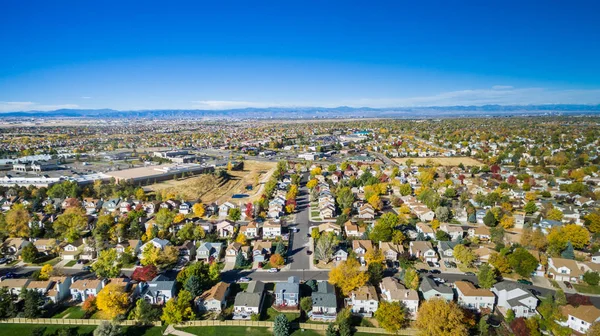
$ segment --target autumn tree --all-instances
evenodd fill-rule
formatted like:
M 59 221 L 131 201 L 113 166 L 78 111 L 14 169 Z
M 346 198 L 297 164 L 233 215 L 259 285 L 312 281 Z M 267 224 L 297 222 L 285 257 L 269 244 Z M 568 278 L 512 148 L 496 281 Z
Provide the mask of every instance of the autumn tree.
M 585 219 L 585 223 L 588 228 L 592 233 L 596 233 L 600 232 L 600 211 L 597 210 L 590 213 L 586 216 L 584 217 Z
M 237 207 L 229 209 L 228 213 L 228 217 L 231 221 L 236 222 L 240 220 L 241 218 L 241 210 L 238 208 Z
M 510 229 L 514 227 L 514 217 L 511 215 L 504 215 L 501 220 L 499 225 L 505 229 Z
M 454 247 L 453 252 L 455 259 L 466 266 L 469 266 L 473 264 L 477 258 L 477 257 L 470 248 L 469 248 L 462 244 L 458 244 Z
M 507 257 L 505 255 L 497 253 L 492 253 L 489 258 L 489 264 L 491 264 L 495 268 L 502 274 L 507 274 L 513 271 L 512 270 L 512 269 L 509 262 Z
M 375 194 L 374 194 L 368 198 L 368 203 L 377 211 L 381 210 L 383 206 L 383 203 L 379 195 Z
M 409 267 L 409 268 L 405 270 L 403 277 L 403 281 L 406 287 L 409 289 L 417 290 L 419 287 L 420 279 L 417 271 L 413 267 Z
M 148 266 L 139 267 L 135 268 L 134 272 L 132 273 L 131 277 L 133 280 L 146 282 L 150 281 L 155 278 L 158 274 L 158 270 L 155 265 L 146 265 Z
M 419 331 L 419 335 L 426 336 L 460 336 L 469 334 L 469 327 L 472 322 L 465 314 L 463 310 L 453 301 L 448 302 L 442 299 L 431 299 L 422 303 L 418 311 L 417 318 L 415 325 Z
M 124 314 L 127 310 L 129 302 L 128 295 L 125 290 L 124 286 L 109 283 L 97 294 L 96 304 L 99 310 L 103 312 L 108 318 L 113 319 L 120 315 Z
M 21 251 L 21 256 L 24 262 L 29 263 L 34 262 L 36 259 L 38 255 L 38 251 L 36 247 L 31 243 L 30 243 L 23 247 Z
M 283 266 L 284 262 L 284 257 L 279 254 L 273 254 L 269 259 L 270 264 L 277 267 Z
M 479 286 L 486 289 L 490 289 L 497 281 L 496 280 L 496 272 L 489 264 L 485 263 L 479 267 L 479 270 L 477 274 L 477 278 L 479 283 Z
M 381 301 L 376 312 L 375 313 L 375 317 L 380 326 L 389 332 L 396 333 L 400 331 L 406 324 L 406 312 L 404 307 L 401 302 L 395 302 Z
M 345 296 L 349 295 L 354 289 L 361 287 L 367 283 L 368 279 L 367 273 L 361 271 L 359 262 L 354 258 L 349 258 L 342 262 L 331 270 L 329 274 L 329 283 L 330 283 L 338 287 Z
M 78 239 L 83 231 L 87 228 L 88 218 L 86 214 L 84 209 L 79 207 L 72 207 L 67 209 L 64 213 L 58 216 L 57 220 L 53 223 L 53 227 L 55 231 L 59 237 L 65 239 L 70 242 L 73 242 Z
M 530 277 L 533 271 L 535 271 L 539 264 L 539 261 L 530 253 L 526 249 L 522 248 L 517 248 L 508 256 L 508 260 L 511 267 L 515 272 L 524 277 Z
M 12 237 L 20 237 L 24 238 L 30 236 L 30 230 L 29 223 L 31 219 L 29 213 L 25 208 L 23 204 L 18 203 L 13 205 L 11 209 L 6 213 L 5 217 L 6 227 L 8 234 Z
M 53 275 L 54 271 L 53 266 L 49 264 L 45 264 L 41 269 L 40 271 L 39 280 L 47 280 Z
M 205 209 L 204 205 L 200 202 L 193 204 L 192 210 L 195 216 L 199 217 L 203 217 L 205 213 Z
M 176 298 L 172 298 L 168 300 L 163 310 L 161 318 L 166 324 L 178 324 L 186 320 L 190 320 L 195 318 L 195 314 L 192 308 L 191 301 L 192 303 L 193 298 L 192 294 L 185 290 L 181 290 Z
M 116 277 L 120 275 L 122 265 L 120 264 L 116 249 L 108 249 L 100 251 L 100 252 L 96 262 L 92 264 L 92 271 L 95 272 L 98 277 L 103 278 L 111 278 Z

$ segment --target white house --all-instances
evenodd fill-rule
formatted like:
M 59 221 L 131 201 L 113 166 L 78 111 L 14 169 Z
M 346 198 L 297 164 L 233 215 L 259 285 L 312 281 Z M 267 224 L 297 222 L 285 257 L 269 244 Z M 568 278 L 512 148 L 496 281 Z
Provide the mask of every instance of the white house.
M 91 297 L 96 297 L 99 292 L 104 286 L 104 280 L 80 279 L 72 283 L 70 287 L 71 296 L 74 300 L 85 301 L 86 298 Z
M 349 306 L 352 313 L 358 315 L 365 317 L 372 317 L 375 312 L 378 308 L 379 302 L 376 290 L 371 284 L 367 284 L 351 292 L 348 298 L 345 299 L 347 306 Z
M 422 259 L 427 262 L 427 261 L 436 262 L 438 261 L 438 257 L 430 242 L 428 241 L 411 241 L 409 245 L 409 253 L 416 258 Z
M 567 317 L 567 321 L 557 321 L 560 325 L 566 326 L 575 331 L 581 334 L 586 333 L 590 327 L 594 322 L 600 321 L 600 309 L 599 309 L 592 305 L 581 305 L 577 307 L 571 305 L 568 305 L 560 307 L 562 315 Z
M 458 300 L 457 299 L 458 304 L 465 308 L 478 311 L 478 313 L 482 309 L 493 309 L 496 297 L 491 291 L 486 289 L 476 288 L 472 283 L 464 281 L 457 281 L 454 283 L 457 294 Z
M 216 230 L 219 237 L 224 238 L 230 237 L 233 235 L 235 227 L 232 221 L 224 220 L 216 224 Z
M 537 306 L 539 301 L 536 296 L 529 291 L 522 288 L 517 283 L 506 281 L 502 281 L 494 285 L 491 290 L 497 297 L 497 306 L 506 310 L 510 309 L 514 312 L 516 317 L 528 318 L 535 315 Z
M 560 281 L 579 282 L 582 277 L 584 272 L 581 269 L 575 260 L 560 258 L 549 258 L 548 261 L 548 271 L 547 269 L 548 276 L 556 281 Z
M 233 319 L 245 319 L 249 320 L 253 314 L 259 314 L 262 306 L 264 294 L 264 283 L 257 281 L 251 281 L 248 285 L 247 289 L 243 292 L 238 293 L 235 298 L 234 304 Z
M 435 239 L 435 232 L 432 227 L 424 223 L 420 222 L 416 224 L 416 228 L 417 232 L 421 233 L 426 237 L 430 238 L 431 239 Z
M 281 223 L 277 223 L 270 221 L 268 221 L 263 224 L 262 230 L 262 234 L 263 238 L 269 239 L 273 239 L 281 236 Z
M 170 280 L 163 275 L 159 275 L 141 287 L 141 297 L 145 299 L 148 302 L 155 305 L 161 305 L 165 304 L 168 300 L 175 296 L 176 292 L 176 285 L 175 281 Z
M 392 277 L 386 277 L 381 280 L 380 286 L 382 299 L 389 302 L 402 302 L 406 308 L 412 319 L 416 319 L 419 303 L 419 296 L 417 290 L 408 289 Z

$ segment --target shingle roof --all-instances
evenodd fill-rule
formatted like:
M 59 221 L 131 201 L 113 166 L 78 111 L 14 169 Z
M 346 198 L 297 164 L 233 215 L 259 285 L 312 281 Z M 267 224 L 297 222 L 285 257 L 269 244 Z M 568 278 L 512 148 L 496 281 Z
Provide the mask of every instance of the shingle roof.
M 312 293 L 312 298 L 313 306 L 324 307 L 330 307 L 337 308 L 337 300 L 334 287 L 326 281 L 322 281 L 318 283 L 318 291 Z
M 449 287 L 444 285 L 440 285 L 436 283 L 433 279 L 426 277 L 425 277 L 421 283 L 421 284 L 420 288 L 422 292 L 427 292 L 431 290 L 434 290 L 442 294 L 454 294 L 452 288 Z
M 570 315 L 592 324 L 598 319 L 600 318 L 600 309 L 599 309 L 592 305 L 581 305 L 577 307 L 573 307 L 572 305 L 567 305 L 562 307 L 561 308 L 561 312 L 565 315 Z

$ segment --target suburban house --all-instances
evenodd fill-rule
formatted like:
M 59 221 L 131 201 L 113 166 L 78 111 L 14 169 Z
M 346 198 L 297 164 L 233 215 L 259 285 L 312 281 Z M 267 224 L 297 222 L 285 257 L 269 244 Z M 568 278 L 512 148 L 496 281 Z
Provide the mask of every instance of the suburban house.
M 344 229 L 347 237 L 355 237 L 362 238 L 365 234 L 366 231 L 364 227 L 361 227 L 356 224 L 355 224 L 350 221 L 348 221 L 344 223 Z
M 196 249 L 195 245 L 193 241 L 188 240 L 184 242 L 180 245 L 176 247 L 179 252 L 179 260 L 184 261 L 190 261 L 194 259 L 196 253 Z
M 72 243 L 68 243 L 62 247 L 61 257 L 65 260 L 77 260 L 82 251 L 83 247 L 83 241 L 82 239 L 78 239 Z
M 238 293 L 235 298 L 234 304 L 233 319 L 242 319 L 249 320 L 253 314 L 259 314 L 262 306 L 264 294 L 264 283 L 257 281 L 251 281 L 245 291 Z
M 229 202 L 226 202 L 219 206 L 219 212 L 218 214 L 220 218 L 225 218 L 228 216 L 230 209 L 236 208 L 235 207 L 235 205 Z
M 584 273 L 579 266 L 575 260 L 560 258 L 548 258 L 548 269 L 547 271 L 549 278 L 559 281 L 579 282 L 582 277 Z
M 286 282 L 277 282 L 275 286 L 274 292 L 275 296 L 275 305 L 279 306 L 292 307 L 298 306 L 300 300 L 299 279 L 294 276 L 290 276 Z
M 232 236 L 234 232 L 235 226 L 232 221 L 224 220 L 216 224 L 216 230 L 219 237 L 224 238 L 230 237 Z
M 591 259 L 592 263 L 600 264 L 600 252 L 597 252 L 593 254 L 592 255 Z
M 332 232 L 337 235 L 339 235 L 341 232 L 341 227 L 338 225 L 333 223 L 327 222 L 320 224 L 318 227 L 319 232 L 321 233 L 325 233 Z
M 271 252 L 272 247 L 272 243 L 271 242 L 263 241 L 256 241 L 253 246 L 252 253 L 253 261 L 258 262 L 262 262 L 266 261 L 268 257 Z
M 372 240 L 353 240 L 352 243 L 352 249 L 356 254 L 361 264 L 365 264 L 365 257 L 366 253 L 373 250 Z
M 455 262 L 455 258 L 453 254 L 453 251 L 454 247 L 459 243 L 452 241 L 438 241 L 437 248 L 439 254 L 443 261 Z
M 368 203 L 366 203 L 359 208 L 357 217 L 363 219 L 373 220 L 375 217 L 375 211 L 372 205 Z
M 84 197 L 82 206 L 86 209 L 86 213 L 89 215 L 94 214 L 99 211 L 102 207 L 103 203 L 103 201 L 99 199 L 89 198 L 85 198 Z
M 402 302 L 406 308 L 412 319 L 416 319 L 419 303 L 419 296 L 417 290 L 408 289 L 392 277 L 386 277 L 382 279 L 380 284 L 381 296 L 383 300 L 390 302 Z
M 475 310 L 479 312 L 482 309 L 493 309 L 496 297 L 492 291 L 485 289 L 480 288 L 476 288 L 472 283 L 464 281 L 456 281 L 454 284 L 457 294 L 457 300 L 458 304 L 468 309 Z
M 238 253 L 239 253 L 242 246 L 241 243 L 236 242 L 232 242 L 226 249 L 225 254 L 225 262 L 234 263 L 236 260 Z
M 473 253 L 476 255 L 477 259 L 475 262 L 475 264 L 487 263 L 492 253 L 496 252 L 495 251 L 489 248 L 484 246 L 480 246 L 479 248 L 473 250 Z
M 46 297 L 50 299 L 53 303 L 57 303 L 61 301 L 66 300 L 70 295 L 70 287 L 73 279 L 69 276 L 55 276 L 48 279 L 53 283 L 49 290 L 46 294 Z
M 421 259 L 425 261 L 437 262 L 438 258 L 436 253 L 431 244 L 431 242 L 427 241 L 411 241 L 409 245 L 409 252 L 413 257 Z
M 516 317 L 528 318 L 535 315 L 537 306 L 539 301 L 536 296 L 532 294 L 529 290 L 524 289 L 517 283 L 507 281 L 503 281 L 495 284 L 490 290 L 497 296 L 497 307 L 506 310 L 512 309 Z
M 420 222 L 416 224 L 416 228 L 417 232 L 422 233 L 424 236 L 429 238 L 430 239 L 435 239 L 435 232 L 432 227 L 424 223 Z
M 282 227 L 281 229 L 281 223 L 276 223 L 272 221 L 268 221 L 263 224 L 262 231 L 262 235 L 263 239 L 273 239 L 277 237 L 281 236 Z
M 334 254 L 333 255 L 333 259 L 336 264 L 343 261 L 346 261 L 348 257 L 348 252 L 347 252 L 342 248 L 338 247 Z
M 346 305 L 349 306 L 352 313 L 358 315 L 365 317 L 372 317 L 374 312 L 378 309 L 379 302 L 376 290 L 374 286 L 367 284 L 351 292 L 348 298 L 345 299 Z
M 454 294 L 453 289 L 443 284 L 438 284 L 432 279 L 428 277 L 424 277 L 420 285 L 419 289 L 422 294 L 424 299 L 428 300 L 432 298 L 439 298 L 444 299 L 447 301 L 452 301 L 454 298 Z
M 33 241 L 34 246 L 37 248 L 38 252 L 47 255 L 51 254 L 53 251 L 58 245 L 58 241 L 55 239 L 37 239 Z
M 400 244 L 395 244 L 391 242 L 381 242 L 380 240 L 379 245 L 379 249 L 382 253 L 385 259 L 391 261 L 397 261 L 400 254 L 404 253 L 404 247 Z
M 156 305 L 161 305 L 165 304 L 168 300 L 175 296 L 176 290 L 176 282 L 169 279 L 163 275 L 159 275 L 141 287 L 141 297 L 145 300 L 151 304 Z
M 30 241 L 20 238 L 8 238 L 3 242 L 2 247 L 2 252 L 6 255 L 19 256 L 22 249 L 22 248 L 31 243 Z
M 312 310 L 310 316 L 311 319 L 316 320 L 329 321 L 333 321 L 336 319 L 337 311 L 337 299 L 334 286 L 326 281 L 319 281 L 317 291 L 312 293 Z
M 129 246 L 131 249 L 131 253 L 134 255 L 140 254 L 139 253 L 141 249 L 141 240 L 125 240 L 115 245 L 116 250 L 119 255 L 126 252 L 126 250 Z
M 70 287 L 71 296 L 73 300 L 80 301 L 85 301 L 85 299 L 91 296 L 96 297 L 99 292 L 104 286 L 104 280 L 80 279 L 73 282 Z
M 419 205 L 411 208 L 412 210 L 417 216 L 421 221 L 432 221 L 435 217 L 435 212 L 423 205 Z
M 206 311 L 215 312 L 221 312 L 226 306 L 226 298 L 229 292 L 230 284 L 223 282 L 219 282 L 210 289 L 206 291 L 199 296 L 195 298 L 195 305 L 198 311 L 202 312 Z
M 120 198 L 116 198 L 108 200 L 104 202 L 103 201 L 102 208 L 105 209 L 107 212 L 111 213 L 117 210 L 119 207 L 121 200 Z
M 239 233 L 244 235 L 247 239 L 253 239 L 257 237 L 258 235 L 258 226 L 256 222 L 252 221 L 247 224 L 248 225 L 242 226 L 240 228 Z
M 488 227 L 481 225 L 483 226 L 478 226 L 469 228 L 468 231 L 468 235 L 471 237 L 476 237 L 481 241 L 488 241 L 491 239 L 491 235 L 490 231 Z
M 557 321 L 560 325 L 569 327 L 571 329 L 581 334 L 586 333 L 592 324 L 600 320 L 600 309 L 599 309 L 592 305 L 581 305 L 577 307 L 571 305 L 561 306 L 560 308 L 562 315 L 567 317 L 567 321 Z
M 455 240 L 463 238 L 464 232 L 462 226 L 458 225 L 451 225 L 446 223 L 442 223 L 444 224 L 441 224 L 439 229 L 444 232 L 445 232 L 450 236 L 451 240 Z
M 223 243 L 208 242 L 204 242 L 199 247 L 196 252 L 196 260 L 203 260 L 209 262 L 213 260 L 219 260 L 220 258 L 221 252 L 223 248 Z
M 49 280 L 46 280 L 42 281 L 30 281 L 27 285 L 27 290 L 34 290 L 40 293 L 45 297 L 46 297 L 46 295 L 54 285 L 54 282 Z M 50 297 L 45 299 L 50 300 Z
M 143 251 L 150 246 L 152 246 L 161 250 L 164 250 L 165 247 L 172 244 L 168 240 L 159 238 L 154 238 L 144 244 L 140 247 L 138 255 L 138 259 L 143 259 Z
M 31 280 L 29 279 L 5 279 L 0 282 L 0 287 L 2 288 L 6 288 L 10 294 L 14 295 L 15 296 L 19 296 L 21 293 L 22 289 L 26 287 Z

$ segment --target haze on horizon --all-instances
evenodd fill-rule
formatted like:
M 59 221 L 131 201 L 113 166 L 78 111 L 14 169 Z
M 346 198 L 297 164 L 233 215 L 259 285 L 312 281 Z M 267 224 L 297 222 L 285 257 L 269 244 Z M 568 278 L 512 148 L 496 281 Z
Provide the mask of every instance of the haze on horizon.
M 381 2 L 375 7 L 356 2 L 272 2 L 252 3 L 241 1 L 218 3 L 179 2 L 175 5 L 152 1 L 123 3 L 114 1 L 94 2 L 68 1 L 55 2 L 35 1 L 26 3 L 11 0 L 3 3 L 0 40 L 4 52 L 0 54 L 0 112 L 37 110 L 44 111 L 64 108 L 133 110 L 148 109 L 217 109 L 313 106 L 389 107 L 420 106 L 554 104 L 600 104 L 600 23 L 597 19 L 600 3 L 594 1 L 556 2 L 537 2 L 507 1 L 499 2 L 463 1 L 457 4 L 444 1 L 410 2 Z

